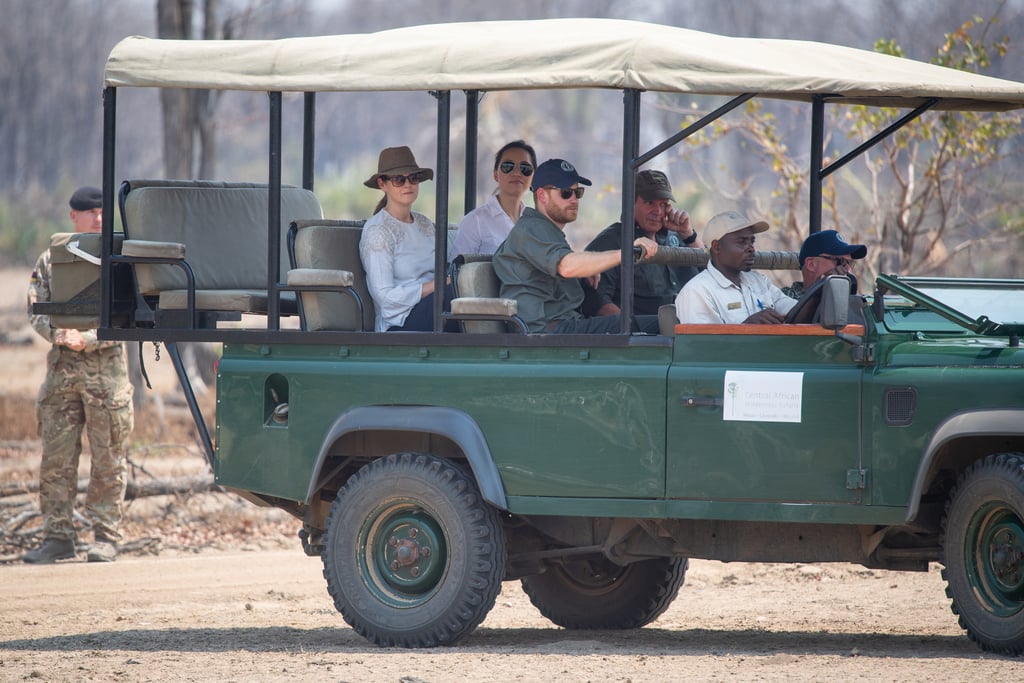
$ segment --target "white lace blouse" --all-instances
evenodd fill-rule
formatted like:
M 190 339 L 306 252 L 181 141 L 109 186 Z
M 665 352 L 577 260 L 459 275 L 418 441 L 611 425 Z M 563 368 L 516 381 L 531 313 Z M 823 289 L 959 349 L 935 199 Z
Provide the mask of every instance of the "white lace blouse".
M 393 217 L 384 209 L 365 222 L 360 242 L 360 255 L 367 277 L 367 284 L 376 310 L 375 331 L 385 331 L 392 326 L 401 326 L 411 310 L 421 299 L 422 284 L 434 278 L 435 226 L 425 215 L 412 211 L 413 223 L 404 223 Z

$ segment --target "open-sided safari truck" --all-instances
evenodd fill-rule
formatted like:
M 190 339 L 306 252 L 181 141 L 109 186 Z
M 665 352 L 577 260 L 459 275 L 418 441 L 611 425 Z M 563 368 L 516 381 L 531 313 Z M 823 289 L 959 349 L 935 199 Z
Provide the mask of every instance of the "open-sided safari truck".
M 852 562 L 875 568 L 920 571 L 940 561 L 954 612 L 970 638 L 987 650 L 1013 654 L 1024 652 L 1024 350 L 1024 281 L 880 277 L 851 300 L 847 281 L 832 281 L 802 305 L 819 311 L 820 323 L 770 326 L 673 326 L 671 320 L 659 335 L 552 335 L 523 333 L 516 324 L 515 302 L 500 300 L 488 262 L 455 274 L 463 289 L 451 312 L 438 309 L 433 333 L 373 333 L 357 249 L 360 222 L 325 221 L 312 189 L 316 99 L 331 91 L 419 91 L 437 101 L 436 225 L 448 225 L 451 98 L 466 96 L 467 210 L 474 205 L 478 97 L 484 91 L 568 88 L 616 89 L 622 92 L 622 224 L 633 224 L 633 173 L 658 155 L 753 97 L 784 98 L 810 107 L 811 230 L 821 229 L 821 181 L 863 151 L 928 109 L 1001 110 L 1024 106 L 1024 85 L 843 47 L 805 42 L 730 38 L 635 21 L 563 20 L 419 26 L 378 33 L 265 41 L 167 41 L 128 37 L 113 49 L 105 73 L 104 223 L 99 318 L 102 338 L 174 344 L 190 340 L 224 342 L 217 383 L 216 439 L 202 430 L 218 484 L 296 516 L 305 552 L 322 557 L 328 590 L 348 624 L 374 643 L 414 647 L 453 643 L 473 631 L 493 605 L 502 580 L 519 580 L 541 613 L 566 628 L 635 628 L 653 621 L 678 594 L 691 556 L 727 561 Z M 118 92 L 133 87 L 255 90 L 269 93 L 270 149 L 267 175 L 257 186 L 195 181 L 120 181 L 114 166 Z M 649 150 L 639 149 L 641 101 L 647 91 L 722 96 L 720 108 Z M 900 108 L 905 114 L 831 164 L 823 163 L 825 109 L 854 104 Z M 281 187 L 282 92 L 304 92 L 303 188 Z M 624 319 L 631 313 L 631 230 L 623 238 Z M 219 324 L 244 312 L 262 315 L 266 325 L 240 329 Z M 436 275 L 446 277 L 446 231 L 438 230 Z M 794 267 L 793 254 L 763 254 L 760 265 Z M 703 263 L 700 251 L 665 250 L 661 257 Z M 466 333 L 441 333 L 444 316 L 463 320 Z M 119 242 L 113 233 L 115 201 L 127 232 Z M 282 316 L 300 315 L 301 329 L 282 329 Z

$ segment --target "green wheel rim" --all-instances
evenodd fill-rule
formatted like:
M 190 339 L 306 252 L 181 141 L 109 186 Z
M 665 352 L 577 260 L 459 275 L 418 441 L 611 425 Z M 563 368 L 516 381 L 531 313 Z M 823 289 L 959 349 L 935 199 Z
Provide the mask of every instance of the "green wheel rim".
M 428 601 L 441 586 L 448 559 L 447 546 L 443 530 L 435 518 L 413 502 L 396 502 L 384 507 L 369 519 L 359 535 L 362 574 L 367 585 L 383 603 L 394 607 L 405 608 L 416 607 Z
M 978 597 L 988 611 L 999 617 L 1008 617 L 1022 611 L 1024 596 L 1024 524 L 1019 516 L 1005 504 L 994 502 L 980 509 L 973 517 L 968 527 L 965 548 L 966 567 L 971 585 L 976 587 Z

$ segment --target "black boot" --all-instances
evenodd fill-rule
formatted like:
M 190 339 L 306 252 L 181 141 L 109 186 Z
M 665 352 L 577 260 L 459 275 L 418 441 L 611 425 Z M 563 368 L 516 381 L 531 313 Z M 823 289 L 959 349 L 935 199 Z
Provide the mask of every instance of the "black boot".
M 58 560 L 69 559 L 75 557 L 75 544 L 73 540 L 67 539 L 47 538 L 38 549 L 27 552 L 23 557 L 23 561 L 27 563 L 38 564 L 51 564 Z

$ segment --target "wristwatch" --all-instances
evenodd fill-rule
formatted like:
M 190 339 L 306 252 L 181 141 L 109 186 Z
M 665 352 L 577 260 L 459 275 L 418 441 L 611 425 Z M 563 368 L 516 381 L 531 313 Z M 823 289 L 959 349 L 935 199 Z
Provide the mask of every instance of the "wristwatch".
M 691 234 L 687 237 L 682 239 L 681 241 L 683 245 L 690 245 L 695 242 L 698 236 L 696 230 L 692 230 Z

